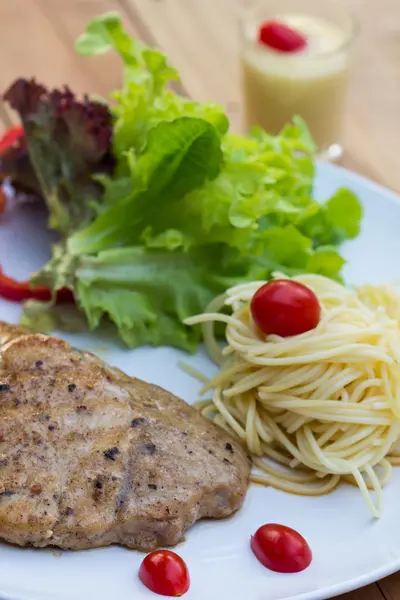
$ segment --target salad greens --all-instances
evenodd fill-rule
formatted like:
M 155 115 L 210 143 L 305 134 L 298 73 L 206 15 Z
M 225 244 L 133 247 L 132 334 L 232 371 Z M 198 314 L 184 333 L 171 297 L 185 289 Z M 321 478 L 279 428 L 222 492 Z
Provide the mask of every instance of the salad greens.
M 2 176 L 11 176 L 16 189 L 43 196 L 49 208 L 50 214 L 50 226 L 57 229 L 65 235 L 85 223 L 89 223 L 95 214 L 95 205 L 101 200 L 103 193 L 102 187 L 95 179 L 95 175 L 111 173 L 114 168 L 114 159 L 111 152 L 112 128 L 112 116 L 106 104 L 85 98 L 80 102 L 67 87 L 62 90 L 48 90 L 33 79 L 29 80 L 21 78 L 15 81 L 3 97 L 19 115 L 23 125 L 24 135 L 17 144 L 13 144 L 0 159 L 0 171 Z
M 360 203 L 351 191 L 342 188 L 322 205 L 313 199 L 314 164 L 315 146 L 303 121 L 297 118 L 276 137 L 258 129 L 247 135 L 228 133 L 228 120 L 222 108 L 213 104 L 199 103 L 177 95 L 167 85 L 179 76 L 161 51 L 149 48 L 128 36 L 117 13 L 108 13 L 93 20 L 76 44 L 80 54 L 91 56 L 113 50 L 120 55 L 123 66 L 123 87 L 112 94 L 114 102 L 110 108 L 113 120 L 112 151 L 115 163 L 112 171 L 100 170 L 91 179 L 102 187 L 102 195 L 90 204 L 91 214 L 78 228 L 74 220 L 59 227 L 52 202 L 48 202 L 51 223 L 63 234 L 50 262 L 34 278 L 34 282 L 49 285 L 54 291 L 65 286 L 70 287 L 90 326 L 95 329 L 105 317 L 115 324 L 122 339 L 131 347 L 146 344 L 175 346 L 190 351 L 195 349 L 200 337 L 199 331 L 182 325 L 185 318 L 203 310 L 212 298 L 230 286 L 242 281 L 268 278 L 274 269 L 287 273 L 314 272 L 338 279 L 344 262 L 337 248 L 342 241 L 358 235 L 361 216 Z M 33 161 L 38 180 L 43 181 L 42 165 Z M 28 148 L 32 147 L 31 132 L 26 130 Z M 44 305 L 42 310 L 51 311 L 51 307 Z M 83 193 L 81 203 L 88 202 Z

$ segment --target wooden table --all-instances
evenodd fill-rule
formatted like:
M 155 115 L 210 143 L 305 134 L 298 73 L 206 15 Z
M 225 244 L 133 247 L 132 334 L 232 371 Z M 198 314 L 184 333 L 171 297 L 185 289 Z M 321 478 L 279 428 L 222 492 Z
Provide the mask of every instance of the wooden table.
M 16 76 L 36 76 L 38 80 L 54 86 L 66 83 L 76 92 L 93 92 L 106 96 L 110 90 L 120 85 L 121 71 L 116 56 L 106 56 L 96 59 L 82 59 L 74 54 L 74 41 L 90 18 L 107 10 L 120 10 L 132 34 L 148 43 L 161 46 L 181 72 L 182 80 L 180 91 L 201 100 L 210 99 L 225 105 L 234 129 L 239 130 L 241 126 L 241 105 L 237 53 L 237 15 L 244 0 L 0 0 L 1 37 L 0 42 L 0 90 L 5 89 Z M 346 151 L 343 164 L 400 192 L 400 0 L 360 0 L 355 8 L 361 20 L 362 32 L 358 41 L 349 103 Z M 366 588 L 343 596 L 342 600 L 400 600 L 400 573 Z M 14 122 L 14 115 L 0 105 L 0 122 L 4 128 Z

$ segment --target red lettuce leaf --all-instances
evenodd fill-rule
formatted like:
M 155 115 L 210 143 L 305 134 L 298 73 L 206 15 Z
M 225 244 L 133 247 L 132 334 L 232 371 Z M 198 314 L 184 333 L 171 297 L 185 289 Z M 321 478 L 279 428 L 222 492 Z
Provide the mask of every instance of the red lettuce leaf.
M 4 95 L 4 99 L 18 112 L 26 135 L 2 156 L 0 163 L 0 176 L 10 176 L 16 187 L 41 195 L 48 206 L 50 214 L 49 225 L 65 234 L 87 224 L 93 216 L 103 193 L 102 186 L 92 177 L 97 174 L 111 174 L 115 163 L 112 153 L 112 115 L 107 105 L 101 102 L 92 100 L 86 96 L 79 101 L 69 88 L 49 90 L 34 80 L 17 79 Z

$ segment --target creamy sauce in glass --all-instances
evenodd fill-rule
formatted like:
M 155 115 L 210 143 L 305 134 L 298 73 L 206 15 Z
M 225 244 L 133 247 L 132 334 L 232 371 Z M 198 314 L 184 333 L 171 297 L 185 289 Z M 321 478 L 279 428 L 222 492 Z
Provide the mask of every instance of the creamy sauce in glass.
M 275 134 L 296 115 L 300 115 L 307 123 L 320 151 L 341 141 L 348 78 L 349 56 L 346 31 L 335 24 L 321 18 L 293 14 L 274 17 L 275 20 L 283 22 L 305 36 L 307 40 L 307 46 L 298 52 L 290 53 L 279 52 L 258 42 L 258 26 L 254 23 L 247 25 L 244 33 L 246 39 L 242 56 L 243 81 L 246 123 L 248 127 L 256 125 L 260 126 L 270 133 Z

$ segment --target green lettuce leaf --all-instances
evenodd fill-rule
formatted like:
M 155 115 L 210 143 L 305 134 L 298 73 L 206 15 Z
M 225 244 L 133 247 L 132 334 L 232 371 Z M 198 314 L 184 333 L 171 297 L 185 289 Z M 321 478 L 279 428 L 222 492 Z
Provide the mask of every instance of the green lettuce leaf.
M 91 328 L 96 328 L 106 316 L 117 325 L 120 336 L 128 346 L 149 345 L 171 345 L 190 351 L 195 349 L 200 338 L 198 330 L 185 327 L 182 322 L 185 318 L 203 309 L 220 289 L 220 285 L 214 279 L 212 264 L 214 259 L 212 250 L 201 254 L 159 250 L 150 250 L 140 246 L 129 248 L 108 250 L 100 253 L 95 257 L 87 256 L 80 260 L 76 271 L 77 281 L 76 291 L 78 300 L 86 314 Z
M 93 56 L 114 49 L 121 58 L 124 69 L 123 87 L 112 94 L 117 103 L 113 110 L 115 119 L 114 130 L 114 152 L 122 162 L 127 151 L 139 152 L 150 129 L 162 121 L 169 121 L 185 116 L 206 120 L 213 125 L 221 135 L 226 133 L 229 123 L 223 109 L 212 103 L 199 103 L 180 96 L 168 90 L 166 84 L 179 79 L 177 71 L 169 63 L 166 57 L 160 50 L 147 47 L 139 41 L 133 39 L 125 32 L 118 13 L 110 12 L 96 18 L 87 25 L 86 32 L 77 39 L 76 48 L 82 55 Z
M 362 215 L 362 208 L 358 199 L 355 193 L 348 189 L 341 188 L 329 199 L 322 205 L 321 210 L 307 218 L 301 224 L 301 228 L 302 232 L 313 240 L 314 246 L 325 245 L 337 245 L 347 239 L 353 239 L 359 234 Z
M 347 189 L 341 188 L 336 192 L 334 196 L 327 201 L 325 207 L 325 215 L 330 227 L 334 230 L 337 237 L 342 240 L 355 238 L 360 233 L 360 225 L 362 214 L 361 206 L 355 193 Z
M 182 322 L 190 315 L 203 311 L 211 299 L 229 287 L 245 281 L 268 279 L 274 270 L 289 275 L 312 272 L 340 280 L 344 260 L 339 252 L 339 243 L 358 234 L 362 214 L 359 201 L 351 191 L 342 189 L 322 203 L 314 198 L 315 145 L 304 122 L 297 117 L 275 137 L 257 128 L 247 135 L 229 133 L 227 116 L 220 107 L 183 98 L 169 89 L 167 85 L 177 79 L 177 73 L 160 50 L 149 48 L 129 37 L 116 13 L 109 13 L 91 22 L 76 45 L 81 53 L 90 56 L 113 49 L 120 55 L 124 70 L 122 88 L 113 93 L 113 154 L 117 162 L 112 174 L 97 173 L 93 179 L 103 190 L 102 201 L 96 204 L 90 223 L 72 232 L 65 241 L 54 248 L 52 260 L 36 275 L 34 282 L 45 284 L 56 290 L 64 286 L 73 289 L 77 303 L 92 330 L 107 322 L 115 325 L 121 339 L 129 346 L 168 344 L 192 352 L 200 340 L 199 329 L 186 327 Z M 35 306 L 36 319 L 40 313 L 55 309 Z
M 337 248 L 330 246 L 321 246 L 315 249 L 311 256 L 307 266 L 307 271 L 311 273 L 315 273 L 334 279 L 342 280 L 340 274 L 342 268 L 346 262 L 339 252 Z
M 222 159 L 219 137 L 215 128 L 209 122 L 196 118 L 182 117 L 173 121 L 163 122 L 150 130 L 145 148 L 136 160 L 134 153 L 128 157 L 132 180 L 132 193 L 120 201 L 115 203 L 88 228 L 71 237 L 68 244 L 69 249 L 73 254 L 92 253 L 112 246 L 138 242 L 138 225 L 148 222 L 152 215 L 164 210 L 194 189 L 217 176 Z

